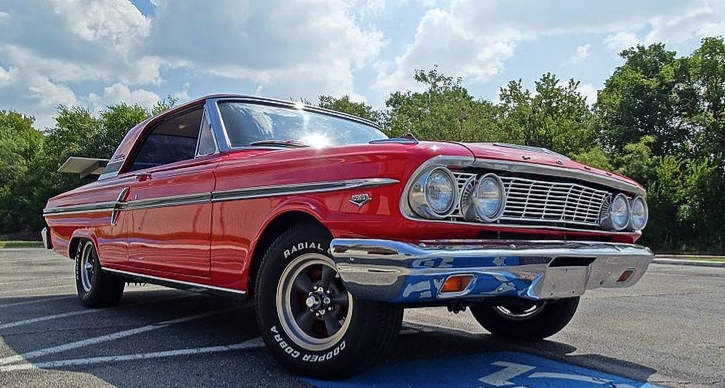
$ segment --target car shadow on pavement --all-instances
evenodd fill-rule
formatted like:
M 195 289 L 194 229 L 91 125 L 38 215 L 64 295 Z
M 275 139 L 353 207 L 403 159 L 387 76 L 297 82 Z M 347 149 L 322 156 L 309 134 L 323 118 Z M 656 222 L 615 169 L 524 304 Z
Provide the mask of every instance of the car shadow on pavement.
M 161 288 L 130 286 L 117 307 L 104 309 L 84 309 L 74 295 L 0 298 L 0 387 L 48 385 L 54 379 L 63 378 L 64 385 L 97 386 L 108 384 L 121 387 L 151 386 L 308 386 L 304 382 L 284 371 L 263 348 L 254 316 L 253 306 L 247 302 Z M 576 347 L 554 341 L 544 341 L 533 344 L 499 340 L 489 335 L 404 323 L 404 328 L 391 354 L 382 362 L 383 366 L 422 360 L 433 360 L 503 351 L 526 353 L 644 381 L 656 371 L 647 367 L 595 354 L 573 355 Z

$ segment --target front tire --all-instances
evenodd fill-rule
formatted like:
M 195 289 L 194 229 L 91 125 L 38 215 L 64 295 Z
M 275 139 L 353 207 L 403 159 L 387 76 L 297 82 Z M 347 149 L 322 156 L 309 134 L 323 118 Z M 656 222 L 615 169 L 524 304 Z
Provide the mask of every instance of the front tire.
M 82 305 L 91 308 L 108 307 L 117 305 L 121 298 L 125 285 L 125 281 L 117 276 L 103 271 L 98 256 L 97 251 L 92 241 L 88 240 L 83 240 L 78 245 L 75 258 L 75 275 L 77 292 Z
M 504 302 L 498 302 L 484 301 L 471 306 L 471 311 L 475 319 L 487 330 L 493 335 L 497 337 L 514 340 L 534 341 L 544 339 L 562 330 L 572 319 L 579 303 L 579 297 L 573 297 L 556 300 L 549 300 L 531 301 L 523 299 Z
M 285 231 L 270 247 L 261 262 L 257 278 L 255 291 L 256 315 L 261 335 L 273 356 L 286 368 L 296 374 L 309 377 L 325 379 L 337 379 L 349 376 L 369 367 L 384 357 L 392 347 L 399 332 L 402 321 L 403 311 L 401 307 L 383 303 L 359 300 L 347 292 L 336 269 L 334 262 L 328 252 L 331 237 L 327 231 L 315 225 L 301 225 Z

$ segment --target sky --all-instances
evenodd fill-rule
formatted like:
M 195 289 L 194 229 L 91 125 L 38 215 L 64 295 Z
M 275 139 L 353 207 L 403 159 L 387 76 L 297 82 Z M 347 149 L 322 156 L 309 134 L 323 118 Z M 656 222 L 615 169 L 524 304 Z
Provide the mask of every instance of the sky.
M 446 76 L 462 77 L 464 86 L 478 99 L 497 101 L 499 89 L 510 81 L 521 79 L 528 88 L 547 71 L 556 74 L 563 82 L 571 78 L 581 82 L 580 91 L 591 104 L 606 80 L 623 61 L 617 53 L 633 45 L 661 42 L 681 56 L 689 55 L 705 36 L 725 36 L 725 0 L 314 0 L 0 0 L 0 110 L 13 110 L 36 118 L 36 129 L 51 128 L 58 105 L 82 106 L 97 114 L 108 105 L 124 102 L 149 107 L 168 95 L 182 102 L 213 93 L 237 93 L 316 102 L 319 95 L 344 96 L 382 110 L 391 92 L 423 89 L 412 77 L 416 69 L 429 70 L 436 66 Z

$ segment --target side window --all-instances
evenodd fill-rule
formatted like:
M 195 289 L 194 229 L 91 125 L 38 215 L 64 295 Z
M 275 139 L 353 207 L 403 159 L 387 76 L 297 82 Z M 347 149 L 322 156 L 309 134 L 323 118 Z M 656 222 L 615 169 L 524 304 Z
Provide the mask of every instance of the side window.
M 199 156 L 209 155 L 215 152 L 216 148 L 210 124 L 206 114 L 204 114 L 199 132 L 199 138 L 196 155 Z
M 133 171 L 195 158 L 195 154 L 203 110 L 201 107 L 192 111 L 167 119 L 156 126 L 147 136 L 136 154 L 129 171 Z

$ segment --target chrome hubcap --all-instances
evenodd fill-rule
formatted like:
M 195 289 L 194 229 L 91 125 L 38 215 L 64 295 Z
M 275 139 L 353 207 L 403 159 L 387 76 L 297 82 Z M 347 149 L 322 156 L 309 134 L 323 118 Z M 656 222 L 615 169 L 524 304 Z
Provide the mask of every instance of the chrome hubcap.
M 514 304 L 499 305 L 495 306 L 495 311 L 501 315 L 514 320 L 524 320 L 529 319 L 539 314 L 545 307 L 547 303 L 546 301 L 539 301 L 535 302 L 525 302 Z
M 344 287 L 331 259 L 325 255 L 313 253 L 300 256 L 288 264 L 283 273 L 278 284 L 276 296 L 280 321 L 285 331 L 296 344 L 308 350 L 315 351 L 325 350 L 340 340 L 345 333 L 349 325 L 349 318 L 353 309 L 352 298 Z
M 82 286 L 85 292 L 90 292 L 93 282 L 93 278 L 95 274 L 95 263 L 98 258 L 94 247 L 92 243 L 88 242 L 84 245 L 81 255 L 81 265 L 80 274 Z

